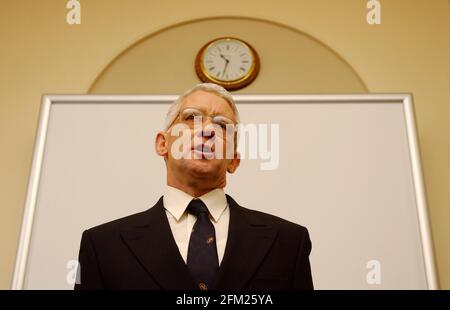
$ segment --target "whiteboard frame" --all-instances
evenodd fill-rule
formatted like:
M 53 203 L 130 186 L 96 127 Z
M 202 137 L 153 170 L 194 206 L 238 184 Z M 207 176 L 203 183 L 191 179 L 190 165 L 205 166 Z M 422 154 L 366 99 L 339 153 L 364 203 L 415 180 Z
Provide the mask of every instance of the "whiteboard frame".
M 260 94 L 256 95 L 232 95 L 237 103 L 270 103 L 275 101 L 282 103 L 370 103 L 402 104 L 404 109 L 409 150 L 415 194 L 421 239 L 428 289 L 434 290 L 439 289 L 433 250 L 433 245 L 428 216 L 426 197 L 423 179 L 413 102 L 411 94 L 330 94 L 322 95 L 310 94 L 306 95 L 292 94 L 287 95 Z M 51 108 L 52 104 L 91 103 L 121 103 L 125 102 L 136 103 L 166 102 L 171 103 L 179 96 L 175 95 L 43 95 L 41 104 L 40 117 L 35 142 L 31 169 L 28 184 L 20 237 L 11 289 L 17 290 L 23 288 L 28 257 L 39 185 Z

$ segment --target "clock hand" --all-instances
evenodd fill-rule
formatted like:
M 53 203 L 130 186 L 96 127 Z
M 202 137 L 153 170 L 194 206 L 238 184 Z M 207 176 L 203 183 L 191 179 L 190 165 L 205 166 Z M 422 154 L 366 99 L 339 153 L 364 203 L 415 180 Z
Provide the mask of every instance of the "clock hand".
M 223 77 L 226 71 L 229 61 L 227 60 L 225 64 L 224 69 L 222 73 L 222 77 Z
M 225 59 L 225 55 L 224 57 L 221 53 L 220 56 L 220 57 L 224 59 L 228 65 L 229 60 L 226 58 Z

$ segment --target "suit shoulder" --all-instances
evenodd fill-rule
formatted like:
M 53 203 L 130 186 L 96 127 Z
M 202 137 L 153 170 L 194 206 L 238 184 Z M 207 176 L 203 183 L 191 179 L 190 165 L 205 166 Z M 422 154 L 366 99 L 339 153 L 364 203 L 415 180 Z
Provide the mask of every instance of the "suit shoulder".
M 293 233 L 299 235 L 308 234 L 308 229 L 304 226 L 292 222 L 277 216 L 259 211 L 245 208 L 241 207 L 247 215 L 251 222 L 256 222 L 265 223 L 275 227 L 281 230 L 289 233 Z
M 248 222 L 259 225 L 268 225 L 273 226 L 279 229 L 280 231 L 301 236 L 308 236 L 308 232 L 307 228 L 303 226 L 289 221 L 277 216 L 259 211 L 251 209 L 246 208 L 237 203 L 231 195 L 226 195 L 229 204 L 231 208 L 236 208 L 237 212 L 246 217 Z
M 158 213 L 158 211 L 163 211 L 163 205 L 162 201 L 163 197 L 160 197 L 157 203 L 147 210 L 130 215 L 117 219 L 95 226 L 86 230 L 90 234 L 101 234 L 115 231 L 124 230 L 137 226 L 146 225 L 150 219 L 154 218 Z
M 147 218 L 156 211 L 154 206 L 149 209 L 142 212 L 137 213 L 130 215 L 117 219 L 92 227 L 85 231 L 91 235 L 107 235 L 112 233 L 129 229 L 136 226 L 145 225 Z

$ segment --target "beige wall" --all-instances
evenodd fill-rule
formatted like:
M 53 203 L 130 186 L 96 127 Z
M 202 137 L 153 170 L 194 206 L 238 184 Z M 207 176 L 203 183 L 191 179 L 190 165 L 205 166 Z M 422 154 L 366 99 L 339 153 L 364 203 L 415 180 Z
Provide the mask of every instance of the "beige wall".
M 12 274 L 31 160 L 41 94 L 46 93 L 86 93 L 105 67 L 120 53 L 142 38 L 167 27 L 183 22 L 217 16 L 250 17 L 283 24 L 298 30 L 321 42 L 342 58 L 362 79 L 370 92 L 412 92 L 416 103 L 417 120 L 432 229 L 441 284 L 443 288 L 450 289 L 450 190 L 450 121 L 450 60 L 449 23 L 450 19 L 449 0 L 422 1 L 418 0 L 382 0 L 382 25 L 370 27 L 365 21 L 365 4 L 363 0 L 245 1 L 228 1 L 225 7 L 222 1 L 130 1 L 112 0 L 82 1 L 82 25 L 70 26 L 65 23 L 65 0 L 20 1 L 16 0 L 1 0 L 0 5 L 0 172 L 0 288 L 8 288 Z M 269 92 L 280 80 L 292 81 L 292 76 L 273 76 L 267 74 L 252 85 L 251 92 Z M 190 81 L 196 81 L 193 70 L 191 75 L 173 79 L 171 87 L 159 88 L 163 92 L 180 91 Z M 260 51 L 267 54 L 271 46 L 263 46 Z M 184 67 L 185 58 L 173 58 Z M 284 66 L 287 59 L 282 58 L 279 63 Z M 310 87 L 321 87 L 315 84 Z
M 295 29 L 269 20 L 244 17 L 210 17 L 176 24 L 151 34 L 125 50 L 109 64 L 92 85 L 89 92 L 96 93 L 175 93 L 182 92 L 200 81 L 194 72 L 194 61 L 200 48 L 212 39 L 226 35 L 240 38 L 250 43 L 257 51 L 262 60 L 262 64 L 259 76 L 253 83 L 235 93 L 324 93 L 356 93 L 367 92 L 367 87 L 352 67 L 331 49 L 315 39 Z

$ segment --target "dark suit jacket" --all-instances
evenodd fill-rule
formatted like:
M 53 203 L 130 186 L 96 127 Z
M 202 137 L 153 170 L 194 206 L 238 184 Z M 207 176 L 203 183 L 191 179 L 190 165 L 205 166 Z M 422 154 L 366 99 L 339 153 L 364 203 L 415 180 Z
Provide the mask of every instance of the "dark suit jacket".
M 82 236 L 79 255 L 81 283 L 75 285 L 75 289 L 172 289 L 185 290 L 198 288 L 178 250 L 169 225 L 161 197 L 157 203 L 149 210 L 86 230 Z M 309 258 L 311 242 L 306 228 L 271 215 L 241 207 L 227 194 L 230 211 L 230 219 L 228 237 L 224 255 L 216 280 L 215 289 L 313 289 Z

